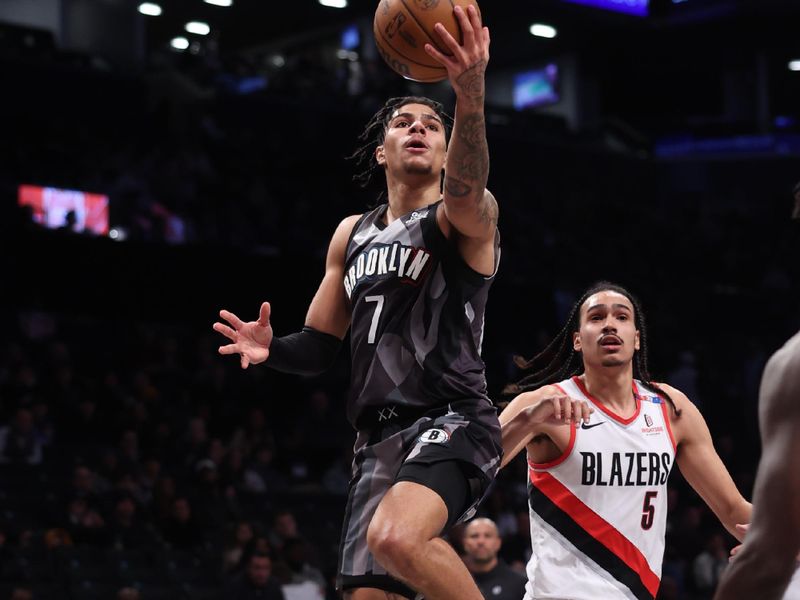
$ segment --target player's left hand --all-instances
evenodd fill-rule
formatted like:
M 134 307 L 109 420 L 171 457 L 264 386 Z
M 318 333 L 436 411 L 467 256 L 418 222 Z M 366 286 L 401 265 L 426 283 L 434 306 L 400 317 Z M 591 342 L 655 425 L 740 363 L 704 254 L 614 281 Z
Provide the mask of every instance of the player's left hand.
M 451 56 L 445 55 L 430 44 L 425 45 L 426 52 L 446 68 L 451 85 L 459 98 L 463 97 L 483 99 L 485 87 L 484 74 L 489 58 L 490 37 L 488 28 L 482 25 L 480 14 L 474 6 L 470 5 L 465 9 L 457 4 L 454 8 L 454 13 L 462 34 L 461 45 L 440 22 L 434 26 L 436 32 L 442 39 L 452 54 Z
M 742 535 L 742 542 L 747 531 L 749 527 L 749 524 L 736 524 L 735 527 Z M 742 548 L 743 544 L 739 544 L 731 549 L 729 558 L 729 562 L 733 560 L 735 556 Z

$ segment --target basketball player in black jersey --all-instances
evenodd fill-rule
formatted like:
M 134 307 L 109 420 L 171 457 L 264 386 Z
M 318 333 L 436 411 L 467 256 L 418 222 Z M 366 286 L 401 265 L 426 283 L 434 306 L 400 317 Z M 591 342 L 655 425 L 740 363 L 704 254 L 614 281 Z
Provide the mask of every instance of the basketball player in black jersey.
M 448 57 L 426 45 L 428 53 L 446 67 L 456 97 L 455 122 L 448 147 L 445 115 L 439 103 L 422 97 L 391 98 L 369 123 L 364 136 L 372 136 L 371 161 L 385 172 L 388 202 L 370 212 L 345 218 L 335 231 L 329 247 L 324 278 L 310 306 L 302 332 L 283 337 L 272 337 L 269 303 L 263 303 L 258 320 L 246 323 L 225 310 L 213 328 L 232 342 L 219 348 L 221 354 L 239 354 L 242 368 L 262 362 L 284 372 L 311 374 L 322 372 L 331 364 L 349 327 L 353 370 L 347 416 L 357 432 L 353 470 L 340 547 L 338 587 L 349 600 L 423 596 L 427 599 L 481 600 L 481 594 L 459 556 L 441 536 L 452 524 L 469 517 L 492 481 L 501 462 L 500 428 L 496 410 L 487 395 L 483 363 L 480 356 L 486 298 L 499 262 L 498 207 L 487 187 L 489 158 L 484 116 L 485 70 L 489 56 L 489 35 L 474 7 L 453 10 L 464 34 L 461 45 L 439 24 L 437 30 L 453 54 Z
M 797 571 L 800 548 L 800 331 L 786 342 L 784 346 L 774 353 L 765 366 L 760 389 L 759 414 L 762 448 L 754 489 L 752 522 L 748 526 L 745 541 L 727 569 L 715 595 L 715 600 L 799 598 L 800 594 L 800 575 Z M 793 218 L 800 222 L 800 182 L 794 188 L 795 204 Z M 791 578 L 791 590 L 786 590 Z

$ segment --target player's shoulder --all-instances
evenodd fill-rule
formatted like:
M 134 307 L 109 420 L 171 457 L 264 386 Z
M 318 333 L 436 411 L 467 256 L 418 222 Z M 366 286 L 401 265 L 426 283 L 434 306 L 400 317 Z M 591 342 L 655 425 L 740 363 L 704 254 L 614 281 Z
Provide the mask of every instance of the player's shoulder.
M 661 382 L 654 382 L 662 392 L 666 393 L 675 404 L 677 409 L 681 409 L 689 405 L 693 405 L 692 401 L 685 393 L 671 385 Z M 652 390 L 661 397 L 664 394 L 658 394 L 658 390 Z
M 762 403 L 767 402 L 774 405 L 778 408 L 791 410 L 795 412 L 800 410 L 800 404 L 797 400 L 800 395 L 800 332 L 798 332 L 770 357 L 765 367 L 762 379 Z
M 363 216 L 363 214 L 353 214 L 342 219 L 339 223 L 333 235 L 334 240 L 344 244 L 348 241 L 356 225 Z

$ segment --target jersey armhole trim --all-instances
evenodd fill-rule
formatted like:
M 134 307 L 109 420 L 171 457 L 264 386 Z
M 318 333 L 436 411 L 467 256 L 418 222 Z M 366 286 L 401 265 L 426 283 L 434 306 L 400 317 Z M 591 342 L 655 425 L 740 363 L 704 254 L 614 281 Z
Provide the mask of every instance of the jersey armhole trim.
M 674 451 L 677 456 L 677 446 L 672 429 L 667 408 L 666 403 L 662 397 L 662 401 L 660 405 L 662 412 L 665 425 L 667 431 Z

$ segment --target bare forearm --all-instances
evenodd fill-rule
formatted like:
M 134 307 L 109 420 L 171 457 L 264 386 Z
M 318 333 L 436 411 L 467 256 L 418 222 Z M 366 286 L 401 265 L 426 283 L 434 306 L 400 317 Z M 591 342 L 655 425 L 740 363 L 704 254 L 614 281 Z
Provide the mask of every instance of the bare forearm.
M 454 129 L 445 167 L 445 201 L 448 211 L 477 211 L 478 215 L 486 221 L 496 221 L 496 202 L 493 211 L 491 204 L 484 201 L 484 192 L 487 183 L 489 170 L 489 156 L 484 113 L 484 99 L 485 89 L 484 74 L 486 66 L 486 61 L 479 61 L 459 77 Z

